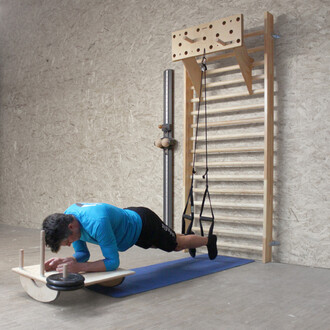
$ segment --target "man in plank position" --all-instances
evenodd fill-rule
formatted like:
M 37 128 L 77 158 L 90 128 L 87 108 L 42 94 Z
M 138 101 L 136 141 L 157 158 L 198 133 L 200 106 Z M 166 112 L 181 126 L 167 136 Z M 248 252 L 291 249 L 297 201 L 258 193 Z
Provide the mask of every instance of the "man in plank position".
M 209 257 L 212 261 L 217 255 L 217 237 L 213 235 L 206 237 L 195 235 L 187 235 L 177 234 L 169 227 L 152 211 L 143 207 L 134 207 L 123 209 L 104 203 L 77 203 L 72 205 L 63 213 L 56 213 L 49 216 L 43 221 L 46 245 L 51 248 L 52 252 L 57 253 L 61 246 L 73 246 L 75 252 L 72 257 L 62 258 L 52 258 L 45 262 L 45 271 L 56 270 L 62 273 L 64 264 L 68 265 L 68 272 L 90 272 L 109 271 L 117 269 L 119 265 L 119 251 L 124 251 L 135 245 L 145 249 L 152 248 L 158 248 L 164 251 L 168 252 L 207 246 Z M 105 259 L 92 262 L 88 262 L 90 255 L 86 242 L 99 245 Z

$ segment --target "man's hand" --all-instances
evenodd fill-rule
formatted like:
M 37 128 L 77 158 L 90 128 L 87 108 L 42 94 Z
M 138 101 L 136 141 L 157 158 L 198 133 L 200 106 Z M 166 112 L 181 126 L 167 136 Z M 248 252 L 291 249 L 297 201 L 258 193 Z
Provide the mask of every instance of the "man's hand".
M 66 258 L 52 258 L 45 262 L 45 271 L 50 271 L 55 270 L 59 272 L 63 272 L 63 265 L 67 263 L 67 271 L 72 273 L 87 272 L 102 272 L 106 271 L 106 268 L 103 260 L 100 260 L 93 262 L 78 263 L 74 257 L 68 257 Z
M 57 270 L 57 267 L 62 264 L 66 264 L 70 265 L 73 264 L 77 264 L 77 262 L 75 258 L 74 257 L 60 258 L 55 258 L 57 257 L 49 259 L 45 263 L 45 271 L 53 271 Z M 68 267 L 68 271 L 71 271 L 69 265 Z M 63 270 L 63 265 L 62 268 Z
M 83 263 L 74 262 L 68 263 L 65 262 L 60 264 L 56 267 L 56 271 L 62 273 L 63 273 L 63 269 L 65 264 L 67 265 L 67 272 L 72 273 L 78 273 L 82 271 L 83 271 Z

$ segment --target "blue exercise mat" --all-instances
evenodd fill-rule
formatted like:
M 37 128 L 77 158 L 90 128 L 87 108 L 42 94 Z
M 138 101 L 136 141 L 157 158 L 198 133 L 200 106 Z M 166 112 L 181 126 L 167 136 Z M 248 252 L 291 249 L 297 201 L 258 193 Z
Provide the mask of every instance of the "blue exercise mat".
M 133 269 L 136 273 L 125 278 L 124 282 L 116 287 L 105 287 L 98 285 L 89 286 L 88 288 L 99 293 L 118 298 L 140 293 L 192 279 L 228 269 L 247 264 L 253 262 L 253 260 L 223 256 L 219 256 L 213 260 L 209 260 L 208 255 L 200 255 L 195 258 L 190 257 L 138 268 Z

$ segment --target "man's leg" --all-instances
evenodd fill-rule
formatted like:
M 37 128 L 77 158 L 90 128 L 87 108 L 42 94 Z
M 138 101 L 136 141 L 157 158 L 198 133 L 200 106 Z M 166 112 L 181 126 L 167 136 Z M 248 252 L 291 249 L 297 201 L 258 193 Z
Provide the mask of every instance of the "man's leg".
M 197 248 L 202 246 L 206 246 L 208 242 L 208 239 L 209 238 L 196 235 L 190 235 L 176 234 L 177 238 L 177 242 L 178 244 L 175 250 L 176 251 L 182 251 L 180 250 L 186 249 Z
M 217 248 L 217 238 L 214 234 L 209 237 L 205 237 L 196 235 L 190 235 L 176 234 L 177 242 L 177 246 L 175 250 L 176 251 L 180 251 L 184 249 L 192 249 L 197 248 L 203 246 L 207 246 L 209 257 L 211 260 L 215 259 L 218 253 Z

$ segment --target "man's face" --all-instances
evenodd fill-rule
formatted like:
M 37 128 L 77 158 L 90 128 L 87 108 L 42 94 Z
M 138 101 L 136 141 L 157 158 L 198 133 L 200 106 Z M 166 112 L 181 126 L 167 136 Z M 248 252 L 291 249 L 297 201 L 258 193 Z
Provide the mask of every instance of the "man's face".
M 68 225 L 68 229 L 70 230 L 72 234 L 68 236 L 68 237 L 61 242 L 61 246 L 71 246 L 71 244 L 75 241 L 79 240 L 80 236 L 80 231 L 79 226 L 78 224 L 73 222 Z
M 71 246 L 72 243 L 78 239 L 75 239 L 74 234 L 71 234 L 70 236 L 61 242 L 61 246 Z

